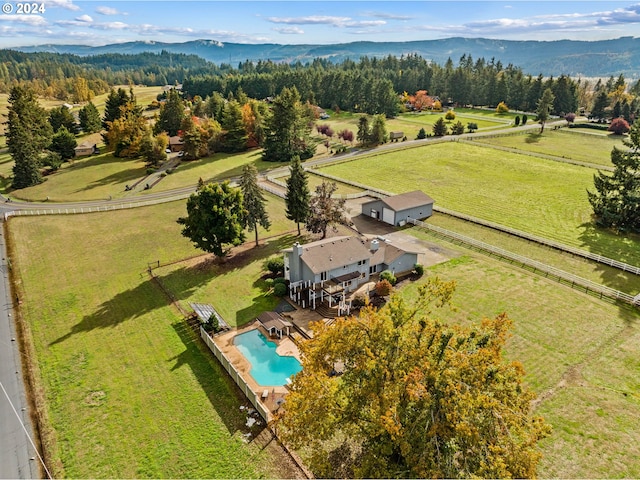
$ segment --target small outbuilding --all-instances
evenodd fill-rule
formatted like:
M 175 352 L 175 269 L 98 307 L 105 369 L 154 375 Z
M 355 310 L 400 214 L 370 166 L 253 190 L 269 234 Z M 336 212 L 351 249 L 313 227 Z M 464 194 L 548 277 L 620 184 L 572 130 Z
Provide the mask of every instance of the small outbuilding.
M 90 142 L 83 142 L 74 149 L 75 157 L 87 156 L 99 153 L 99 150 L 96 143 Z
M 171 136 L 169 139 L 169 149 L 173 152 L 178 152 L 182 151 L 184 146 L 184 142 L 181 137 L 176 135 L 177 136 Z
M 407 218 L 420 220 L 432 216 L 434 200 L 429 196 L 420 190 L 416 190 L 411 192 L 370 201 L 362 204 L 362 214 L 376 219 L 392 225 L 401 226 L 406 223 Z
M 271 311 L 260 313 L 257 318 L 260 323 L 267 331 L 271 337 L 276 337 L 281 338 L 289 335 L 292 324 L 283 318 L 279 313 Z

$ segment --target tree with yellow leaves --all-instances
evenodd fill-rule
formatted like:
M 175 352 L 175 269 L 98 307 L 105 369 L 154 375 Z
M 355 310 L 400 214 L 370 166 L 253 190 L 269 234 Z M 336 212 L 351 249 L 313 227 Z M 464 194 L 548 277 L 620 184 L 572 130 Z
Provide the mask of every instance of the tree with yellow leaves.
M 504 362 L 501 354 L 512 323 L 505 314 L 482 321 L 481 325 L 467 328 L 446 324 L 434 318 L 433 310 L 449 304 L 456 284 L 434 278 L 419 287 L 417 299 L 410 302 L 397 293 L 379 310 L 369 306 L 362 309 L 359 316 L 339 319 L 330 327 L 319 321 L 313 328 L 313 339 L 302 343 L 303 369 L 295 378 L 282 415 L 276 423 L 280 436 L 295 448 L 306 447 L 311 454 L 309 465 L 320 477 L 383 478 L 466 478 L 475 476 L 489 478 L 534 477 L 540 456 L 537 444 L 551 429 L 541 418 L 532 416 L 530 404 L 535 395 L 523 385 L 523 368 L 518 362 Z

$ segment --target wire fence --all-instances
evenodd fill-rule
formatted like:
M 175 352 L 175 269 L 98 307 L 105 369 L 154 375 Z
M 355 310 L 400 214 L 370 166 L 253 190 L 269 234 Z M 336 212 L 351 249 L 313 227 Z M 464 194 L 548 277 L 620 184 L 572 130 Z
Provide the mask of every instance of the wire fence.
M 445 239 L 503 259 L 529 269 L 536 273 L 540 273 L 553 278 L 562 283 L 569 285 L 573 288 L 581 288 L 587 293 L 595 295 L 601 298 L 605 297 L 631 305 L 640 306 L 640 295 L 633 296 L 577 276 L 545 264 L 474 239 L 442 228 L 409 218 L 407 222 L 433 233 Z
M 438 212 L 444 214 L 499 231 L 567 253 L 584 258 L 638 275 L 640 275 L 640 267 L 632 265 L 622 262 L 597 254 L 565 245 L 515 229 L 471 216 L 434 205 L 433 209 Z

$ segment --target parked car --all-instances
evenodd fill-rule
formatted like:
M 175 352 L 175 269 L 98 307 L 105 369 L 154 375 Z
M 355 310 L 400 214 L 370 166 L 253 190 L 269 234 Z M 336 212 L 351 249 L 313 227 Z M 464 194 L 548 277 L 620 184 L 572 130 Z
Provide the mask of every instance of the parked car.
M 320 115 L 319 118 L 324 120 L 325 119 L 331 118 L 329 117 L 331 116 L 325 113 L 324 113 Z
M 165 148 L 165 153 L 169 154 L 172 153 L 171 149 L 167 148 L 166 150 Z

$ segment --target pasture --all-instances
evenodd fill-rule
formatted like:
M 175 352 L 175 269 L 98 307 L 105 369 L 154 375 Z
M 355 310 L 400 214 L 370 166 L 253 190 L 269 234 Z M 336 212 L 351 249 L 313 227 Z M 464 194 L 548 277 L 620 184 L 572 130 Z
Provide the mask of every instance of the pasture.
M 591 133 L 565 129 L 547 131 L 541 136 L 537 132 L 523 133 L 516 135 L 508 135 L 492 137 L 476 137 L 474 141 L 485 144 L 511 148 L 526 152 L 533 152 L 582 162 L 611 167 L 610 154 L 614 147 L 624 148 L 621 136 L 611 134 L 604 136 Z
M 9 225 L 11 251 L 22 315 L 30 332 L 46 407 L 45 443 L 56 477 L 95 478 L 171 477 L 178 478 L 278 478 L 290 475 L 281 459 L 243 439 L 245 416 L 238 407 L 246 402 L 212 355 L 200 345 L 194 334 L 146 273 L 147 262 L 176 260 L 199 254 L 181 234 L 176 218 L 185 214 L 185 201 L 146 208 L 96 214 L 70 216 L 13 218 Z M 188 275 L 188 266 L 159 275 L 161 280 L 173 286 L 175 295 L 185 298 L 198 291 L 211 275 Z M 274 217 L 274 231 L 294 226 Z M 275 217 L 281 204 L 269 208 Z M 237 295 L 229 283 L 230 296 Z
M 640 265 L 640 237 L 633 235 L 620 236 L 610 232 L 595 229 L 591 220 L 592 211 L 585 192 L 593 186 L 593 169 L 516 153 L 498 151 L 477 145 L 454 143 L 441 143 L 415 148 L 370 155 L 346 162 L 325 167 L 320 170 L 346 180 L 352 180 L 385 190 L 400 193 L 417 189 L 422 190 L 435 199 L 436 205 L 508 226 L 635 265 Z

